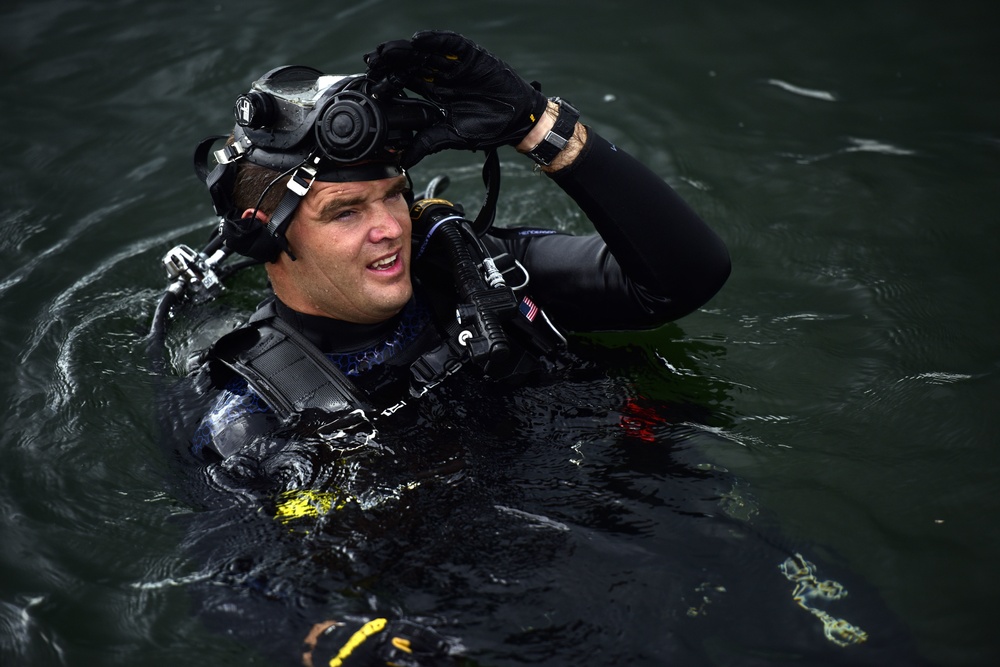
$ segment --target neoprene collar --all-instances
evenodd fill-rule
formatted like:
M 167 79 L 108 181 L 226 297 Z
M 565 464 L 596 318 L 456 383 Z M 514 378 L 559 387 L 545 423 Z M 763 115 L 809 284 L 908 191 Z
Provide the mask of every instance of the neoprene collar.
M 292 309 L 275 297 L 275 305 L 278 316 L 288 322 L 311 342 L 324 352 L 350 353 L 364 350 L 386 338 L 398 325 L 403 315 L 403 311 L 388 320 L 371 325 L 352 323 L 321 316 L 304 314 Z

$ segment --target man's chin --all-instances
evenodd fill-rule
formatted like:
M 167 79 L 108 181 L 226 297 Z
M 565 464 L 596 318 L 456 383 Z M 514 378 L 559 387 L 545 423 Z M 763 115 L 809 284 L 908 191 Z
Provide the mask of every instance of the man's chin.
M 378 310 L 380 321 L 385 321 L 399 314 L 406 306 L 412 297 L 412 289 L 390 299 L 386 299 Z

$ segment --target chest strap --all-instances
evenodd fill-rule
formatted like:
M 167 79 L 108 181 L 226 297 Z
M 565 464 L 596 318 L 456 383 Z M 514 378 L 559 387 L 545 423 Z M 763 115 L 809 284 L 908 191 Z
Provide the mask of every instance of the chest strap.
M 300 417 L 343 414 L 357 411 L 368 412 L 372 409 L 365 395 L 308 339 L 282 319 L 275 316 L 273 305 L 268 304 L 256 313 L 245 326 L 222 337 L 213 348 L 212 357 L 233 372 L 244 378 L 254 391 L 284 420 Z

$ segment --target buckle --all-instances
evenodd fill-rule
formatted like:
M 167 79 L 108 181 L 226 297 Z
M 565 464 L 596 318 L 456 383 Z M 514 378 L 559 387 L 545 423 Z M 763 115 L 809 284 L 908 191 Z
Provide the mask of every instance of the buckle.
M 214 157 L 219 164 L 227 164 L 235 161 L 244 155 L 247 150 L 251 145 L 249 138 L 245 137 L 233 143 L 213 152 Z
M 287 188 L 300 197 L 304 197 L 316 179 L 317 171 L 314 167 L 300 166 L 288 182 Z M 304 173 L 308 178 L 308 180 L 299 174 Z

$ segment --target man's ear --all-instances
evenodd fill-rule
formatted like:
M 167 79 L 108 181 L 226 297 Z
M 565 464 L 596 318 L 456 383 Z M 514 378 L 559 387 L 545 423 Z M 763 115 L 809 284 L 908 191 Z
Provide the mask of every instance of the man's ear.
M 258 211 L 255 216 L 254 209 L 246 209 L 240 217 L 236 218 L 236 209 L 224 218 L 219 230 L 227 246 L 237 253 L 262 262 L 273 262 L 277 260 L 283 248 L 267 230 L 266 226 L 269 222 L 269 216 Z
M 259 220 L 265 225 L 269 222 L 269 216 L 262 212 L 258 208 L 257 210 L 248 208 L 242 214 L 241 218 L 244 219 L 255 217 Z

